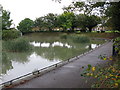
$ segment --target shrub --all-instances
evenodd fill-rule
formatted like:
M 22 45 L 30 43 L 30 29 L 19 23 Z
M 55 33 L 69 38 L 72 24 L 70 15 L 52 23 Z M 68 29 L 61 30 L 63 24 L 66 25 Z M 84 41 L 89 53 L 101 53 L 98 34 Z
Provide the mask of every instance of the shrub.
M 73 35 L 71 35 L 70 38 L 72 38 L 73 41 L 79 43 L 89 43 L 90 41 L 90 39 L 86 36 Z
M 93 85 L 90 87 L 95 88 L 120 88 L 120 72 L 119 67 L 120 69 L 120 61 L 119 63 L 120 58 L 119 60 L 120 57 L 113 58 L 112 56 L 109 57 L 105 55 L 100 55 L 99 58 L 103 60 L 113 60 L 112 64 L 108 63 L 107 62 L 105 67 L 101 67 L 100 65 L 94 66 L 88 65 L 88 68 L 84 70 L 82 74 L 81 75 L 81 76 L 88 77 L 92 77 L 97 79 L 97 82 L 91 84 Z M 82 68 L 84 68 L 83 66 Z
M 115 39 L 114 38 L 113 50 L 113 55 L 118 56 L 116 55 L 120 55 L 120 37 L 119 37 Z
M 18 29 L 19 30 L 24 34 L 32 32 L 32 29 L 34 24 L 33 20 L 29 19 L 30 18 L 25 18 L 25 19 L 21 21 L 17 27 Z
M 10 41 L 5 41 L 3 44 L 5 50 L 15 52 L 23 52 L 28 51 L 32 49 L 32 47 L 27 40 L 26 40 L 22 38 L 18 38 L 18 39 L 12 41 L 8 40 Z
M 2 39 L 5 40 L 14 39 L 19 37 L 20 35 L 20 31 L 18 31 L 14 29 L 10 30 L 3 30 L 2 33 Z

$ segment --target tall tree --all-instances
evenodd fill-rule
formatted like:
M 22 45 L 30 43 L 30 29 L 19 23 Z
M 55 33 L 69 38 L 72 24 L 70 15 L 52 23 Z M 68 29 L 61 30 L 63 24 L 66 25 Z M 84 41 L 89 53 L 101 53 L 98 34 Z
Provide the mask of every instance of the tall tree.
M 2 10 L 2 30 L 6 30 L 11 28 L 10 27 L 12 24 L 13 19 L 12 21 L 10 18 L 10 12 L 5 10 Z
M 31 32 L 34 24 L 33 20 L 29 19 L 30 18 L 26 18 L 20 22 L 18 26 L 17 25 L 18 30 L 20 30 L 23 34 Z
M 59 25 L 59 26 L 63 28 L 63 30 L 66 30 L 68 28 L 72 30 L 74 30 L 75 26 L 75 22 L 74 24 L 75 20 L 75 16 L 74 13 L 68 12 L 64 12 L 63 14 L 59 15 L 58 19 Z
M 81 14 L 77 15 L 76 19 L 77 17 L 76 21 L 77 19 L 76 23 L 77 21 L 77 26 L 83 29 L 82 30 L 82 31 L 86 31 L 87 28 L 91 33 L 93 27 L 97 26 L 97 23 L 98 25 L 101 21 L 100 18 L 94 15 L 89 16 L 89 15 L 88 15 Z
M 46 25 L 46 27 L 50 30 L 48 31 L 52 31 L 52 29 L 56 27 L 57 17 L 57 15 L 52 13 L 47 14 L 44 18 L 44 21 Z
M 99 8 L 100 8 L 100 12 L 105 16 L 108 17 L 107 22 L 106 26 L 107 25 L 110 26 L 115 30 L 116 30 L 120 31 L 120 1 L 118 2 L 98 2 L 93 5 L 95 9 L 96 7 Z
M 76 2 L 71 2 L 73 3 L 68 6 L 69 7 L 64 7 L 63 10 L 68 12 L 72 12 L 77 13 L 75 12 L 79 13 L 77 12 L 82 13 L 87 15 L 91 15 L 92 14 L 93 6 L 94 3 L 92 2 L 82 2 L 74 1 Z
M 44 17 L 38 17 L 40 18 L 36 18 L 36 20 L 34 22 L 34 27 L 38 27 L 40 31 L 43 27 L 45 27 Z
M 114 30 L 116 30 L 120 31 L 120 1 L 118 2 L 111 2 L 110 5 L 106 11 L 106 15 L 108 16 L 110 20 L 108 21 L 111 21 L 112 26 Z
M 101 21 L 99 17 L 92 15 L 90 16 L 85 16 L 85 27 L 89 29 L 89 32 L 91 32 L 93 27 L 94 27 L 101 23 Z

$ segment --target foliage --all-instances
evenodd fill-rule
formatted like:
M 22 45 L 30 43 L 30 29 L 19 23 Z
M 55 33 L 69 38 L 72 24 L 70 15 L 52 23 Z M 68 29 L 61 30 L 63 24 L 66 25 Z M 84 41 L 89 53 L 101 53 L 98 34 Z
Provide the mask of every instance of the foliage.
M 34 22 L 34 27 L 38 27 L 39 29 L 40 30 L 45 27 L 44 17 L 38 17 L 40 18 L 36 18 L 36 20 Z
M 108 16 L 112 25 L 113 29 L 116 30 L 120 31 L 120 19 L 119 21 L 120 15 L 120 2 L 111 2 L 110 5 L 106 11 L 106 16 Z
M 120 55 L 120 37 L 119 37 L 115 39 L 114 40 L 114 44 L 113 44 L 114 46 L 113 51 L 114 49 L 114 53 L 112 54 L 116 55 Z
M 81 76 L 88 77 L 92 77 L 98 79 L 96 80 L 99 80 L 90 87 L 97 88 L 116 88 L 120 87 L 119 84 L 120 86 L 120 77 L 119 73 L 120 75 L 119 67 L 120 69 L 119 65 L 120 63 L 117 63 L 120 61 L 114 61 L 114 63 L 113 64 L 109 64 L 105 67 L 101 67 L 100 65 L 94 66 L 88 65 L 88 68 L 86 69 L 85 70 Z M 106 60 L 113 60 L 113 58 L 111 57 L 101 56 L 101 59 Z
M 12 29 L 10 30 L 3 30 L 2 33 L 2 39 L 5 40 L 14 39 L 19 37 L 20 35 L 20 31 L 14 30 L 16 29 Z
M 98 8 L 99 12 L 100 10 L 101 16 L 104 16 L 108 18 L 106 21 L 106 25 L 109 26 L 110 26 L 115 30 L 116 30 L 120 31 L 120 19 L 119 21 L 120 15 L 120 9 L 119 5 L 120 7 L 120 2 L 96 2 L 93 6 L 94 8 Z
M 0 73 L 5 74 L 7 73 L 7 70 L 13 69 L 12 63 L 9 59 L 7 54 L 4 50 L 2 53 L 2 59 L 1 58 L 0 60 L 3 60 L 1 61 L 2 63 L 2 65 L 0 67 L 2 68 L 2 72 Z
M 87 27 L 90 32 L 91 32 L 93 27 L 97 26 L 97 24 L 99 24 L 101 20 L 100 19 L 99 17 L 92 15 L 90 16 L 82 14 L 80 14 L 76 16 L 77 27 L 78 25 L 81 29 L 82 27 L 82 31 L 86 31 Z
M 31 32 L 34 24 L 33 20 L 29 19 L 30 18 L 26 18 L 20 22 L 18 26 L 17 25 L 18 30 L 20 30 L 23 34 Z
M 56 27 L 57 21 L 57 15 L 52 14 L 54 13 L 50 13 L 48 14 L 44 17 L 44 21 L 46 26 L 49 30 L 50 31 L 52 31 L 53 28 Z
M 100 65 L 94 66 L 88 65 L 88 67 L 89 68 L 85 69 L 85 71 L 80 75 L 86 77 L 90 77 L 97 78 L 98 80 L 96 83 L 91 86 L 91 87 L 100 88 L 120 88 L 120 52 L 119 54 L 120 50 L 120 47 L 117 48 L 118 52 L 117 56 L 113 56 L 112 58 L 112 56 L 108 57 L 107 55 L 101 55 L 97 58 L 99 58 L 103 60 L 111 60 L 109 61 L 113 60 L 112 61 L 111 65 L 109 62 L 108 65 L 105 67 L 101 67 Z M 115 41 L 116 41 L 115 44 L 118 43 L 119 45 L 120 39 L 120 38 L 116 38 Z M 83 66 L 82 68 L 84 68 Z
M 49 31 L 51 31 L 56 28 L 60 28 L 59 29 L 61 28 L 65 31 L 74 32 L 74 29 L 78 27 L 78 28 L 82 28 L 83 32 L 84 31 L 88 28 L 90 32 L 94 26 L 95 27 L 98 23 L 99 24 L 100 22 L 100 18 L 96 16 L 92 15 L 91 16 L 82 14 L 78 15 L 73 14 L 75 13 L 69 12 L 66 12 L 62 13 L 62 14 L 58 16 L 51 13 L 50 13 L 47 15 L 46 16 L 37 18 L 34 22 L 34 27 L 39 28 L 39 30 L 44 29 L 49 29 Z
M 64 7 L 63 10 L 69 12 L 76 12 L 76 11 L 80 13 L 81 12 L 83 12 L 85 16 L 86 15 L 91 15 L 93 8 L 92 9 L 93 4 L 91 2 L 87 2 L 86 4 L 86 2 L 82 2 L 74 1 L 75 2 L 71 2 L 73 3 L 68 6 L 69 7 Z
M 75 17 L 74 13 L 66 12 L 65 12 L 59 16 L 58 17 L 59 26 L 63 28 L 65 30 L 69 28 L 70 30 L 72 28 L 74 23 L 73 22 L 75 18 Z
M 2 30 L 6 30 L 11 28 L 10 27 L 12 24 L 12 20 L 10 18 L 10 12 L 5 10 L 2 10 Z
M 3 45 L 3 49 L 7 50 L 5 51 L 16 52 L 23 52 L 31 50 L 32 48 L 28 41 L 22 38 L 18 38 L 18 39 L 11 41 L 4 41 Z
M 100 18 L 96 16 L 92 15 L 93 16 L 85 16 L 84 23 L 86 24 L 84 24 L 86 28 L 88 28 L 91 33 L 93 27 L 98 26 L 96 25 L 100 23 Z
M 34 27 L 38 27 L 40 29 L 38 30 L 47 29 L 50 31 L 53 31 L 54 28 L 58 27 L 57 14 L 50 13 L 46 15 L 47 16 L 37 18 L 34 22 Z
M 86 36 L 80 35 L 82 36 L 78 35 L 71 35 L 70 37 L 74 42 L 81 43 L 89 43 L 90 41 L 90 39 Z

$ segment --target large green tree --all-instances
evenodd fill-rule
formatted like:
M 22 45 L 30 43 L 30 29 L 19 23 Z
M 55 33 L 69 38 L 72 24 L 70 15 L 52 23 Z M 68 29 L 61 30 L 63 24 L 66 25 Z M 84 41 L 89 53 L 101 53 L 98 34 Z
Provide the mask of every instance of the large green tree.
M 108 18 L 106 21 L 107 21 L 106 25 L 113 28 L 115 30 L 116 30 L 120 31 L 120 1 L 118 2 L 97 2 L 93 5 L 95 9 L 96 8 L 99 8 L 101 13 L 103 13 L 101 14 Z
M 87 15 L 91 15 L 93 10 L 93 3 L 91 2 L 82 2 L 74 1 L 75 2 L 71 2 L 73 3 L 68 6 L 69 7 L 64 7 L 63 10 L 68 12 L 72 12 L 77 13 L 75 12 L 79 13 L 77 12 L 82 13 Z
M 87 29 L 91 32 L 93 27 L 94 27 L 101 23 L 101 21 L 99 17 L 93 15 L 89 16 L 86 15 L 84 20 L 84 24 L 86 28 L 89 28 Z
M 12 20 L 10 18 L 10 12 L 5 10 L 2 10 L 2 30 L 6 30 L 11 28 L 10 27 L 12 24 Z
M 57 15 L 52 13 L 47 14 L 44 18 L 44 21 L 46 28 L 50 29 L 49 30 L 49 31 L 53 31 L 51 30 L 56 27 L 57 19 Z
M 33 20 L 29 19 L 30 18 L 26 18 L 20 22 L 18 26 L 17 25 L 18 30 L 20 30 L 23 34 L 31 32 L 34 24 Z
M 63 30 L 65 30 L 69 28 L 69 29 L 74 30 L 74 29 L 76 26 L 74 22 L 75 22 L 75 17 L 74 13 L 70 12 L 64 12 L 64 13 L 58 16 L 58 20 L 59 26 L 63 28 Z
M 38 27 L 40 31 L 41 30 L 43 30 L 41 29 L 45 27 L 44 17 L 38 17 L 40 18 L 36 18 L 36 20 L 34 22 L 34 27 Z
M 112 26 L 114 30 L 116 30 L 120 31 L 120 1 L 118 2 L 111 2 L 110 5 L 106 11 L 106 16 L 108 16 L 110 20 L 109 21 L 111 22 L 111 26 Z
M 80 14 L 76 16 L 77 20 L 76 18 L 77 26 L 81 28 L 81 31 L 86 31 L 87 29 L 91 32 L 93 27 L 97 26 L 101 21 L 100 18 L 94 15 L 89 16 L 89 15 Z

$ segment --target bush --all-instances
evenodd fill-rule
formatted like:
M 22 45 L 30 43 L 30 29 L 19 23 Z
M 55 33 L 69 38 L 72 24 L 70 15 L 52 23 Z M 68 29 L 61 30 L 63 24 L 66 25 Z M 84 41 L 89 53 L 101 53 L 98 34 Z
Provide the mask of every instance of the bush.
M 120 37 L 119 37 L 115 39 L 114 38 L 113 50 L 113 55 L 115 56 L 120 55 Z
M 33 20 L 29 19 L 30 18 L 25 18 L 25 19 L 21 21 L 17 27 L 19 31 L 20 30 L 22 33 L 22 34 L 31 33 L 32 31 L 33 26 L 34 24 Z
M 5 50 L 13 52 L 23 52 L 28 51 L 32 49 L 32 47 L 27 40 L 26 40 L 22 38 L 18 38 L 18 39 L 12 41 L 8 40 L 10 41 L 5 41 L 3 44 Z
M 74 42 L 83 43 L 89 43 L 90 41 L 90 39 L 86 36 L 73 35 L 72 36 L 71 34 L 70 39 L 71 37 Z
M 20 31 L 18 31 L 14 29 L 10 30 L 3 30 L 2 33 L 2 39 L 5 40 L 14 39 L 19 37 L 20 35 Z
M 91 66 L 89 63 L 87 70 L 86 68 L 81 75 L 81 76 L 88 77 L 96 78 L 97 80 L 94 84 L 93 82 L 91 87 L 94 88 L 117 88 L 115 89 L 120 88 L 120 70 L 119 72 L 120 64 L 119 59 L 120 57 L 113 58 L 112 56 L 109 57 L 105 55 L 100 55 L 99 58 L 103 60 L 112 60 L 114 61 L 110 64 L 111 63 L 106 63 L 106 65 L 107 66 L 103 67 L 99 65 L 95 66 Z M 82 68 L 84 68 L 83 66 Z

